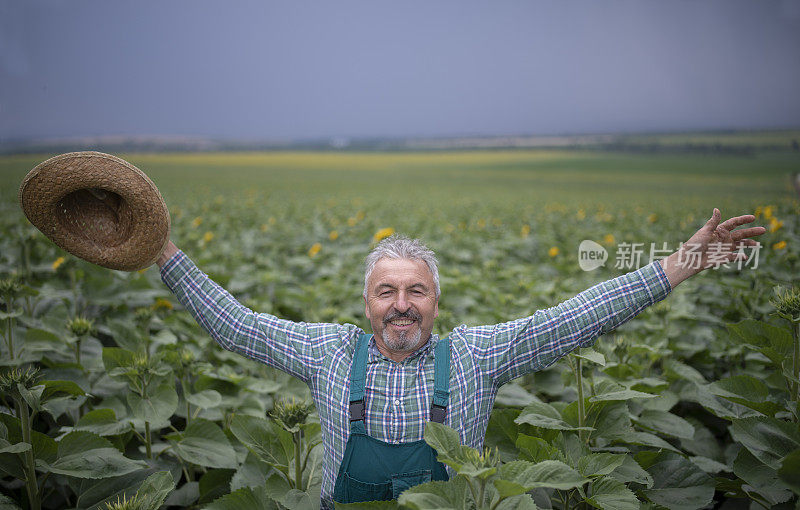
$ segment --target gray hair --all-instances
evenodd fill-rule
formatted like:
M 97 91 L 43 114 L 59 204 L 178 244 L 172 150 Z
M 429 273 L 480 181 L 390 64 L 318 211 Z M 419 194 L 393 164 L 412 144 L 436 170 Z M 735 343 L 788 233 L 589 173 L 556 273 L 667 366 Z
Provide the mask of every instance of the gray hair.
M 438 262 L 434 252 L 428 248 L 419 239 L 410 239 L 406 237 L 395 234 L 381 241 L 368 255 L 365 262 L 366 266 L 364 280 L 364 287 L 363 296 L 367 297 L 367 282 L 374 269 L 378 261 L 384 258 L 396 259 L 419 260 L 425 262 L 433 277 L 435 289 L 435 293 L 437 300 L 440 296 L 440 287 L 438 267 Z

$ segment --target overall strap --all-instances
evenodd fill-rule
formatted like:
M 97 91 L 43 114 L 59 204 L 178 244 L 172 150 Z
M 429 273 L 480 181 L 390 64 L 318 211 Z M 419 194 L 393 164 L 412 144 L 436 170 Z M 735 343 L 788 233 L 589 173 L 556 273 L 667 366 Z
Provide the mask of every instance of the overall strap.
M 450 343 L 449 338 L 440 339 L 435 347 L 434 384 L 434 396 L 430 412 L 430 421 L 443 423 L 445 418 L 449 397 L 449 381 L 450 371 L 449 367 L 450 355 Z
M 371 335 L 363 334 L 358 337 L 351 369 L 350 380 L 349 411 L 351 427 L 358 426 L 362 427 L 365 416 L 364 389 L 366 381 L 366 365 L 368 354 L 368 345 Z M 430 421 L 443 423 L 445 419 L 449 397 L 450 355 L 450 342 L 448 337 L 439 341 L 435 347 L 434 356 L 434 396 L 430 411 Z
M 361 334 L 358 339 L 351 368 L 350 381 L 349 410 L 351 424 L 356 421 L 361 421 L 363 426 L 363 421 L 365 416 L 364 395 L 364 390 L 366 379 L 366 365 L 368 354 L 368 345 L 371 335 L 367 334 Z

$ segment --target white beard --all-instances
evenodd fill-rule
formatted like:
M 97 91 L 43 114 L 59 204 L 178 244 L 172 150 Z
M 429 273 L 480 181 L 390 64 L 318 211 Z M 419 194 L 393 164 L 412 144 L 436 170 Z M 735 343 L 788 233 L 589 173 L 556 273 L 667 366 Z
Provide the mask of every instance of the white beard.
M 419 345 L 421 338 L 421 329 L 417 328 L 416 333 L 410 334 L 407 332 L 401 332 L 395 337 L 387 335 L 388 324 L 383 327 L 382 335 L 381 335 L 386 346 L 393 351 L 404 352 L 411 352 Z

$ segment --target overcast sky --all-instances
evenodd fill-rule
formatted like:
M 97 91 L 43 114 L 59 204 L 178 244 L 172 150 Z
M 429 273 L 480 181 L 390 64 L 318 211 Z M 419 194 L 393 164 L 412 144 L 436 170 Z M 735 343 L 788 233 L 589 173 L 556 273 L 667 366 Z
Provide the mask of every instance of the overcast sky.
M 261 139 L 393 136 L 441 136 L 509 134 L 549 134 L 706 129 L 800 127 L 800 0 L 493 0 L 313 1 L 89 0 L 0 0 L 0 139 L 94 135 L 181 135 Z

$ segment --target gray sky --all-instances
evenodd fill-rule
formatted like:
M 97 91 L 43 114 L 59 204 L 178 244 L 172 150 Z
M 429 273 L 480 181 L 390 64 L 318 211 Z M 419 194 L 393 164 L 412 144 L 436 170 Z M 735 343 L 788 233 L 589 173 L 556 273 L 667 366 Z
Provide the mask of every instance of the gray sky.
M 800 0 L 532 0 L 518 1 L 420 0 L 230 1 L 0 0 L 0 138 L 157 134 L 267 139 L 343 136 L 449 136 L 483 134 L 547 134 L 698 129 L 800 127 Z

